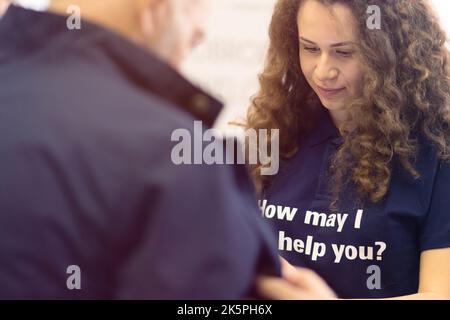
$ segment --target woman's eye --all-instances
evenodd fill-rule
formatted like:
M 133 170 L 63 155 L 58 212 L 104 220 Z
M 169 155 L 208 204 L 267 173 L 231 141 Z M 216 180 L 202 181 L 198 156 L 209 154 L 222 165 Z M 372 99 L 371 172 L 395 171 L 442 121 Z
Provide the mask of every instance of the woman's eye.
M 315 53 L 319 52 L 319 48 L 313 47 L 304 46 L 304 50 L 309 51 L 307 52 Z
M 336 53 L 341 56 L 344 57 L 351 57 L 353 53 L 354 52 L 349 51 L 337 50 Z

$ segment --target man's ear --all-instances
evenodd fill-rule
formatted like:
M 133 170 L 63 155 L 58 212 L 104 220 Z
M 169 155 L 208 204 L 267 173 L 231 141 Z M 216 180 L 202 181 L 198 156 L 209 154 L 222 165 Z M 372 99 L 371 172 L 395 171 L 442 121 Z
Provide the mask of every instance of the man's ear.
M 0 0 L 0 17 L 6 12 L 10 4 L 11 3 L 7 0 Z
M 168 13 L 169 7 L 169 0 L 139 0 L 139 6 L 138 10 L 139 14 L 139 20 L 141 31 L 144 37 L 148 39 L 155 38 L 158 34 L 162 25 L 166 19 Z

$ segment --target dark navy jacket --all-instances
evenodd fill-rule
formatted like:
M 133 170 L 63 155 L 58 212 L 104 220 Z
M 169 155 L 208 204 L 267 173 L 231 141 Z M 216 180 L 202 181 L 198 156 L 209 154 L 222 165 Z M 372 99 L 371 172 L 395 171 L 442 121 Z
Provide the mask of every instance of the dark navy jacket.
M 238 298 L 249 294 L 256 274 L 261 272 L 278 273 L 278 260 L 273 236 L 261 218 L 245 169 L 240 166 L 174 165 L 171 160 L 171 133 L 178 128 L 192 129 L 194 120 L 200 120 L 211 126 L 222 106 L 218 102 L 189 83 L 164 63 L 115 34 L 87 22 L 82 22 L 82 29 L 69 31 L 64 17 L 47 13 L 39 13 L 12 6 L 0 22 L 0 298 L 157 298 L 198 298 L 219 299 Z M 68 290 L 67 281 L 72 274 L 67 268 L 74 265 L 81 270 L 81 290 Z

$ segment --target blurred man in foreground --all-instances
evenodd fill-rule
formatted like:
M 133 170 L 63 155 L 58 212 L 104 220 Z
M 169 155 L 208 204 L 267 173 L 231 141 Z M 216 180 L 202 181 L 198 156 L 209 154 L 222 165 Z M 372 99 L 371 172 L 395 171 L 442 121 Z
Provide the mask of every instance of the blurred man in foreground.
M 256 277 L 263 275 L 280 275 L 274 238 L 260 216 L 244 166 L 175 165 L 171 160 L 171 133 L 178 128 L 192 129 L 194 119 L 211 126 L 221 108 L 220 103 L 187 81 L 176 71 L 188 53 L 204 36 L 205 0 L 52 0 L 49 12 L 40 13 L 11 6 L 0 21 L 0 161 L 0 298 L 165 299 L 234 299 L 252 295 Z

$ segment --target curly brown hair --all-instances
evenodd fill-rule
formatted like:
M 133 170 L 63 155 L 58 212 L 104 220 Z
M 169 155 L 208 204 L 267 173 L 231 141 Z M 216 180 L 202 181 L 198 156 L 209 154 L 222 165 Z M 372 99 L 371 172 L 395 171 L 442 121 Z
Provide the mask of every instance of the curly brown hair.
M 362 95 L 349 106 L 351 113 L 351 125 L 344 126 L 342 134 L 343 142 L 333 158 L 331 165 L 333 182 L 334 208 L 343 189 L 350 183 L 354 186 L 359 201 L 378 202 L 385 196 L 389 188 L 394 158 L 415 178 L 421 177 L 413 165 L 420 147 L 418 133 L 433 144 L 440 159 L 450 161 L 450 82 L 449 51 L 446 46 L 447 38 L 429 2 L 425 0 L 314 0 L 326 5 L 341 3 L 349 7 L 355 17 L 364 17 L 364 19 L 356 19 L 361 63 L 364 75 Z M 297 17 L 302 0 L 277 0 L 269 30 L 270 44 L 263 72 L 259 75 L 260 91 L 253 97 L 247 118 L 247 128 L 260 129 L 280 129 L 280 156 L 284 159 L 290 159 L 299 149 L 299 136 L 306 134 L 311 130 L 314 118 L 314 107 L 318 99 L 304 77 L 300 68 Z M 366 23 L 368 5 L 378 5 L 381 9 L 381 30 L 369 30 Z M 253 167 L 252 172 L 258 191 L 264 190 L 270 184 L 271 178 L 260 174 L 262 164 Z

